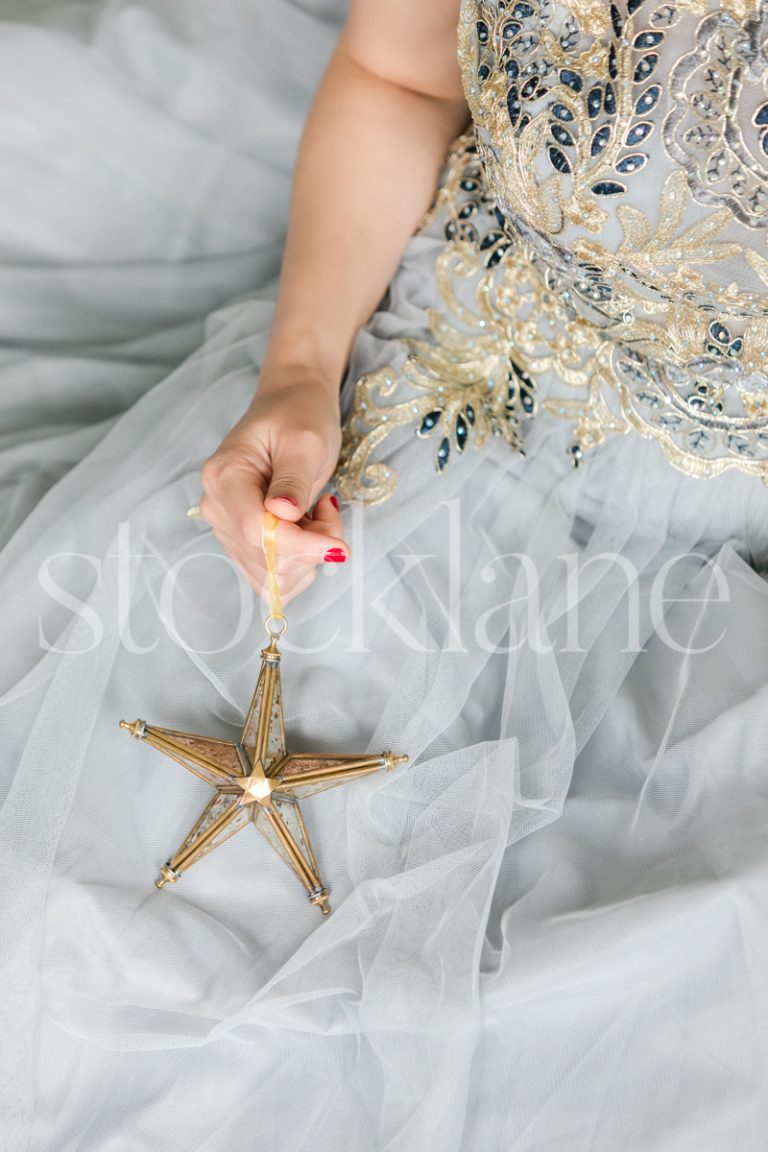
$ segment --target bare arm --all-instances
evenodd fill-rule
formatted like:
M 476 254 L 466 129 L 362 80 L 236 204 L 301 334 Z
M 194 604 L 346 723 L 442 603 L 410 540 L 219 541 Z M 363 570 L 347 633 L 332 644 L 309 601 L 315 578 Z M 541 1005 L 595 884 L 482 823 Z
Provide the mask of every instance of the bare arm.
M 308 119 L 297 163 L 288 235 L 274 323 L 257 394 L 250 409 L 204 468 L 203 515 L 258 589 L 264 585 L 263 559 L 259 543 L 263 507 L 293 524 L 281 524 L 277 540 L 283 590 L 289 598 L 307 584 L 330 549 L 337 549 L 337 561 L 349 555 L 337 510 L 328 498 L 319 501 L 312 520 L 305 515 L 334 470 L 339 450 L 338 392 L 355 333 L 369 318 L 384 293 L 408 241 L 430 203 L 449 144 L 469 120 L 456 59 L 457 0 L 352 0 L 351 12 Z
M 296 172 L 289 233 L 267 373 L 299 367 L 317 373 L 325 386 L 337 389 L 356 330 L 367 321 L 386 289 L 408 240 L 431 201 L 448 145 L 468 119 L 455 54 L 456 6 L 452 0 L 415 4 L 410 0 L 357 0 L 309 117 Z

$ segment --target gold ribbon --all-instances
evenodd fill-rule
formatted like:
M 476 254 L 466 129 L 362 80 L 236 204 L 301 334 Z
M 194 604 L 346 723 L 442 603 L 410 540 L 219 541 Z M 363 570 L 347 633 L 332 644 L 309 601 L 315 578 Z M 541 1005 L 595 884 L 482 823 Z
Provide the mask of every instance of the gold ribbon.
M 287 628 L 287 621 L 284 615 L 283 610 L 276 570 L 276 535 L 279 519 L 265 509 L 263 517 L 261 539 L 267 570 L 267 585 L 268 615 L 265 621 L 265 627 L 268 633 L 273 639 L 283 635 Z
M 276 535 L 279 519 L 265 509 L 262 524 L 261 541 L 267 568 L 267 585 L 268 615 L 265 621 L 265 628 L 273 640 L 284 634 L 287 629 L 287 620 L 284 614 L 276 570 L 277 559 L 276 554 Z M 187 509 L 187 516 L 192 519 L 202 519 L 199 504 Z

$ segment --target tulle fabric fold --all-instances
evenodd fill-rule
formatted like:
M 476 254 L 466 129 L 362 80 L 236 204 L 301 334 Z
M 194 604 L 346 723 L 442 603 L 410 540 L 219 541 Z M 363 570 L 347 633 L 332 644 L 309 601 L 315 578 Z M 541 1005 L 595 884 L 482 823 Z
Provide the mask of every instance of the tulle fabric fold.
M 302 805 L 335 912 L 324 921 L 254 829 L 247 829 L 161 894 L 152 882 L 209 797 L 207 786 L 117 730 L 120 717 L 236 737 L 258 671 L 262 611 L 207 530 L 184 516 L 199 496 L 199 467 L 249 401 L 267 340 L 274 290 L 272 255 L 251 266 L 242 251 L 268 252 L 278 224 L 226 215 L 213 196 L 203 212 L 215 241 L 197 235 L 193 265 L 102 262 L 82 278 L 82 303 L 34 289 L 79 360 L 56 348 L 46 360 L 51 406 L 71 397 L 78 419 L 53 419 L 34 460 L 58 482 L 18 498 L 14 532 L 0 559 L 3 806 L 0 815 L 2 1013 L 6 1042 L 0 1048 L 0 1148 L 89 1152 L 256 1149 L 465 1152 L 469 1149 L 761 1149 L 765 1102 L 765 987 L 759 960 L 766 947 L 765 637 L 768 633 L 768 495 L 759 482 L 730 474 L 708 484 L 674 473 L 655 445 L 633 436 L 606 442 L 573 471 L 566 427 L 537 417 L 526 429 L 526 458 L 497 441 L 435 472 L 432 448 L 405 429 L 387 452 L 399 486 L 388 504 L 344 510 L 353 562 L 326 572 L 290 609 L 283 664 L 287 730 L 295 749 L 408 752 L 409 767 L 316 796 Z M 143 6 L 104 5 L 104 23 L 87 40 L 148 95 L 137 123 L 159 133 L 198 117 L 195 137 L 211 138 L 265 187 L 258 211 L 287 181 L 287 148 L 298 132 L 304 77 L 297 67 L 280 90 L 216 25 L 244 10 Z M 344 401 L 359 373 L 403 361 L 402 337 L 424 334 L 441 237 L 438 226 L 413 239 L 385 302 L 357 341 Z M 293 49 L 317 15 L 285 4 L 257 12 L 258 50 Z M 175 84 L 155 92 L 157 53 L 180 68 L 191 52 L 201 59 L 185 113 Z M 112 391 L 95 386 L 105 359 L 86 334 L 101 294 Z M 239 62 L 218 112 L 210 79 L 220 50 Z M 72 53 L 72 26 L 18 32 Z M 211 179 L 244 202 L 254 193 L 223 165 Z M 18 492 L 16 444 L 0 452 L 10 492 Z M 179 308 L 138 315 L 150 291 Z M 18 428 L 35 426 L 33 401 L 18 406 Z M 172 227 L 163 256 L 184 245 L 184 227 Z M 254 114 L 276 138 L 246 137 Z M 274 90 L 294 100 L 269 122 Z M 660 617 L 652 606 L 661 573 L 667 598 Z M 568 556 L 580 565 L 569 601 Z

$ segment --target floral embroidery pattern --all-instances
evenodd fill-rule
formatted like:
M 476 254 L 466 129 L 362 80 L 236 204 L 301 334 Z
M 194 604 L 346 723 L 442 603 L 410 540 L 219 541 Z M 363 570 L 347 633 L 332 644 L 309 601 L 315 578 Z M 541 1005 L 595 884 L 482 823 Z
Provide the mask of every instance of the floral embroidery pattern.
M 569 399 L 555 384 L 542 391 L 541 409 L 577 418 L 575 451 L 601 440 L 606 432 L 605 406 L 612 412 L 611 429 L 626 425 L 658 440 L 673 464 L 694 476 L 713 476 L 733 466 L 768 477 L 768 429 L 763 398 L 768 390 L 768 264 L 758 248 L 766 234 L 762 190 L 768 180 L 768 64 L 763 44 L 768 28 L 768 11 L 744 0 L 731 0 L 713 11 L 709 0 L 628 0 L 623 4 L 554 5 L 548 0 L 466 0 L 459 25 L 460 60 L 490 189 L 506 218 L 508 232 L 521 235 L 548 270 L 565 306 L 596 326 L 613 347 L 600 358 L 607 368 L 582 396 Z
M 433 440 L 439 469 L 468 446 L 500 433 L 519 451 L 521 421 L 538 409 L 573 422 L 573 463 L 609 434 L 635 432 L 656 440 L 674 466 L 694 477 L 714 476 L 734 467 L 768 480 L 768 260 L 763 253 L 768 215 L 768 8 L 740 0 L 716 7 L 708 0 L 623 0 L 554 4 L 549 0 L 465 0 L 459 27 L 459 57 L 476 132 L 458 143 L 430 219 L 444 220 L 446 245 L 435 266 L 442 309 L 429 315 L 431 341 L 411 341 L 405 370 L 361 380 L 347 432 L 342 472 L 350 497 L 383 499 L 394 489 L 393 475 L 386 484 L 370 457 L 392 419 Z M 391 403 L 409 383 L 410 399 Z
M 428 313 L 431 340 L 407 340 L 408 357 L 400 375 L 390 367 L 363 376 L 356 384 L 352 410 L 344 428 L 341 458 L 334 482 L 344 498 L 376 504 L 388 498 L 395 489 L 396 479 L 392 466 L 371 460 L 374 453 L 396 428 L 413 424 L 416 435 L 433 443 L 435 467 L 442 472 L 451 458 L 469 447 L 481 448 L 492 435 L 503 438 L 514 450 L 523 451 L 518 429 L 521 418 L 535 413 L 535 383 L 512 355 L 513 336 L 486 298 L 493 283 L 493 272 L 513 244 L 501 227 L 486 186 L 472 135 L 458 139 L 450 155 L 446 176 L 432 209 L 422 224 L 422 230 L 439 216 L 446 243 L 436 263 L 436 282 L 444 309 Z M 462 304 L 458 285 L 471 290 L 478 309 Z M 407 391 L 407 398 L 391 404 L 392 396 Z
M 768 154 L 768 57 L 765 50 L 768 33 L 768 3 L 761 4 L 759 13 L 739 18 L 726 6 L 704 19 L 697 29 L 695 48 L 680 59 L 670 74 L 670 86 L 675 103 L 664 121 L 664 141 L 669 152 L 686 170 L 691 188 L 700 204 L 726 205 L 740 221 L 751 228 L 768 227 L 768 172 L 765 165 Z

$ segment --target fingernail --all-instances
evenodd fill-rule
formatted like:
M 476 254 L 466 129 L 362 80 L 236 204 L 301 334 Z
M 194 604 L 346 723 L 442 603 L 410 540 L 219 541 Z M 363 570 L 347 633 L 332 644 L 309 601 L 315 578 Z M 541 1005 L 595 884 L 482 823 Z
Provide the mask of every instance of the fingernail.
M 272 498 L 284 501 L 289 503 L 295 507 L 298 507 L 298 503 L 297 500 L 290 496 L 286 495 L 280 495 Z
M 340 506 L 338 498 L 334 494 L 330 495 L 330 500 L 335 509 L 338 511 L 340 510 Z
M 343 550 L 339 548 L 332 548 L 327 551 L 324 556 L 324 561 L 328 563 L 341 563 L 346 562 L 346 556 Z

